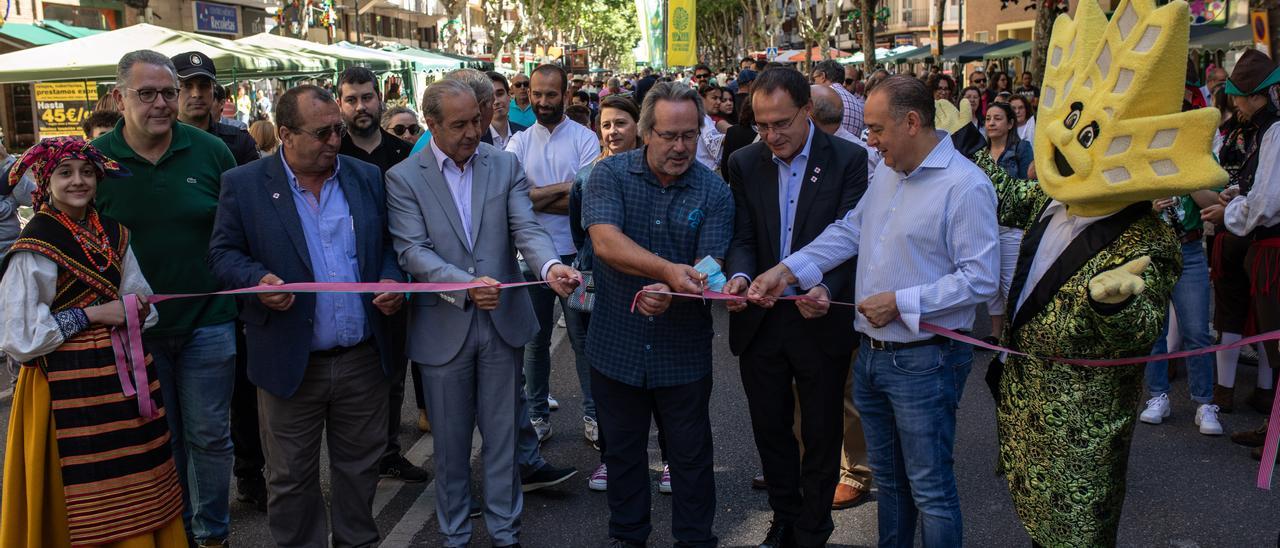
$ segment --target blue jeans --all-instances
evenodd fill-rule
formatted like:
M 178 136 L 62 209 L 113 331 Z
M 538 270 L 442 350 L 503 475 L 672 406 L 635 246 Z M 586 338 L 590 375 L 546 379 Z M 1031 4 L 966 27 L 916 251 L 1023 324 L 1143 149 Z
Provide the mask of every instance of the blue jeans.
M 1199 240 L 1182 245 L 1183 271 L 1172 292 L 1171 299 L 1176 315 L 1182 350 L 1192 350 L 1210 346 L 1213 342 L 1213 336 L 1209 328 L 1211 290 L 1207 260 L 1203 245 Z M 1215 359 L 1213 354 L 1203 354 L 1186 358 L 1189 388 L 1192 400 L 1200 404 L 1212 404 L 1213 396 Z M 1149 392 L 1153 397 L 1170 391 L 1167 362 L 1162 360 L 1148 363 L 1146 370 L 1146 381 Z M 1153 349 L 1154 355 L 1167 352 L 1168 317 L 1166 316 L 1163 329 Z
M 594 419 L 596 414 L 594 401 L 591 396 L 589 366 L 584 353 L 586 330 L 577 312 L 568 307 L 566 299 L 561 298 L 547 286 L 533 286 L 528 288 L 535 315 L 540 325 L 540 329 L 535 338 L 524 346 L 524 360 L 525 390 L 530 406 L 529 419 L 548 418 L 550 414 L 548 402 L 550 370 L 551 366 L 550 343 L 554 327 L 554 304 L 558 298 L 565 317 L 569 340 L 574 352 L 577 372 L 583 396 L 583 415 Z M 531 270 L 529 265 L 521 260 L 521 269 L 527 281 L 538 281 L 540 272 Z M 574 263 L 574 255 L 560 256 L 560 261 L 567 265 Z
M 176 468 L 186 495 L 184 522 L 197 541 L 226 539 L 229 535 L 229 492 L 233 458 L 229 421 L 230 404 L 235 378 L 235 348 L 234 321 L 196 328 L 190 335 L 146 338 L 145 345 L 152 355 L 161 386 Z
M 875 483 L 879 486 L 878 503 L 879 547 L 913 547 L 917 519 L 921 514 L 923 543 L 925 548 L 962 546 L 963 524 L 953 465 L 956 412 L 973 359 L 972 346 L 954 341 L 900 350 L 873 350 L 864 337 L 854 367 L 854 402 L 860 414 L 867 444 L 868 459 Z

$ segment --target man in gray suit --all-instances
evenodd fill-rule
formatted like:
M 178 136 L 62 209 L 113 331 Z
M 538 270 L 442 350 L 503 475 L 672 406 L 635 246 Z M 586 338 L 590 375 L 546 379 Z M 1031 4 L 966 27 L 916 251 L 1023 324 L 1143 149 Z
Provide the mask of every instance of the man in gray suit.
M 517 404 L 522 348 L 540 329 L 525 288 L 499 290 L 499 284 L 524 281 L 514 253 L 518 250 L 562 296 L 570 293 L 581 277 L 577 271 L 559 262 L 552 239 L 536 220 L 528 194 L 530 187 L 515 157 L 479 141 L 484 130 L 474 91 L 467 85 L 450 79 L 432 84 L 423 95 L 424 114 L 432 136 L 429 147 L 387 172 L 389 227 L 401 267 L 416 280 L 427 282 L 479 282 L 488 286 L 455 293 L 428 294 L 412 302 L 408 354 L 422 373 L 435 441 L 437 517 L 448 546 L 465 546 L 470 540 L 469 506 L 471 434 L 477 423 L 483 438 L 485 521 L 495 546 L 518 546 L 519 518 L 522 508 L 521 478 L 516 463 L 517 421 L 526 420 Z

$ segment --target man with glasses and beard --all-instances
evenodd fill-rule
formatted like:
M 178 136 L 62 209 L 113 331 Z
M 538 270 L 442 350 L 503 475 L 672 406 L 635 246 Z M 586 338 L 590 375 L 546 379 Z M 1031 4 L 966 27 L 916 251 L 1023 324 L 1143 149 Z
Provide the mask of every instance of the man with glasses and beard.
M 382 129 L 379 123 L 383 113 L 382 99 L 375 75 L 365 67 L 350 67 L 340 74 L 337 85 L 339 107 L 347 132 L 342 138 L 339 153 L 375 165 L 383 177 L 389 169 L 407 158 L 412 147 L 401 139 Z M 389 385 L 387 433 L 387 444 L 378 469 L 380 477 L 396 478 L 413 483 L 428 481 L 430 474 L 401 455 L 400 428 L 408 359 L 405 353 L 408 319 L 408 312 L 406 308 L 387 318 L 387 329 L 391 342 L 388 359 L 392 367 Z
M 187 293 L 204 294 L 220 289 L 206 261 L 223 172 L 236 167 L 235 159 L 222 141 L 208 132 L 176 121 L 176 109 L 180 92 L 176 69 L 169 57 L 149 49 L 127 53 L 119 60 L 113 97 L 123 117 L 114 130 L 95 140 L 92 145 L 127 169 L 131 176 L 105 179 L 100 183 L 96 200 L 100 213 L 131 228 L 131 245 L 146 278 L 156 294 Z M 200 546 L 223 546 L 229 535 L 229 491 L 233 462 L 229 412 L 235 376 L 234 300 L 229 297 L 204 297 L 156 304 L 161 320 L 143 335 L 144 346 L 151 351 L 162 392 L 175 462 L 187 501 L 184 517 L 189 533 Z

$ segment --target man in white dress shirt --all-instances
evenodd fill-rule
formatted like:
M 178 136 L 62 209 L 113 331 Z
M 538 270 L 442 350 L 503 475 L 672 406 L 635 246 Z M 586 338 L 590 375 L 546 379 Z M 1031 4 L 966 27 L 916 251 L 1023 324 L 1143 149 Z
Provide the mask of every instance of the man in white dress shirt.
M 925 85 L 916 78 L 901 75 L 889 77 L 874 88 L 867 100 L 868 144 L 879 149 L 884 158 L 860 203 L 846 217 L 829 226 L 818 238 L 754 280 L 747 294 L 752 303 L 770 307 L 786 287 L 797 285 L 806 290 L 821 282 L 822 273 L 857 255 L 855 330 L 863 334 L 854 368 L 854 402 L 860 412 L 874 481 L 879 488 L 878 511 L 880 546 L 911 545 L 919 517 L 925 546 L 961 546 L 963 527 L 953 465 L 956 408 L 972 363 L 972 347 L 920 330 L 921 321 L 964 332 L 973 326 L 977 304 L 986 302 L 998 291 L 999 267 L 995 190 L 984 173 L 956 151 L 947 135 L 934 129 L 935 104 Z
M 567 118 L 563 98 L 567 90 L 567 75 L 561 67 L 547 64 L 538 67 L 531 73 L 529 94 L 537 120 L 533 126 L 512 136 L 505 149 L 518 158 L 531 185 L 530 196 L 538 220 L 551 235 L 562 263 L 572 264 L 577 255 L 569 227 L 568 199 L 574 178 L 578 171 L 595 160 L 600 152 L 599 138 L 588 128 Z M 530 418 L 541 441 L 551 437 L 549 384 L 550 366 L 550 339 L 554 328 L 553 311 L 557 295 L 545 287 L 532 287 L 530 293 L 540 332 L 524 348 L 525 389 L 530 403 Z M 567 306 L 567 300 L 560 298 L 570 342 L 577 356 L 584 349 L 585 333 L 578 314 Z M 584 434 L 592 443 L 597 439 L 594 402 L 584 397 L 583 421 Z M 536 280 L 537 273 L 524 265 L 525 276 Z M 589 378 L 582 378 L 582 386 L 589 386 Z

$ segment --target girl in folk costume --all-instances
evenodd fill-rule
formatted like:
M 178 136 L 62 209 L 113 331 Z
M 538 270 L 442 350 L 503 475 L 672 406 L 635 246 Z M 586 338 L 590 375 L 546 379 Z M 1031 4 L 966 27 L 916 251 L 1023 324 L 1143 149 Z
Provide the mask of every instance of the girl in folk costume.
M 0 266 L 0 350 L 23 364 L 14 393 L 3 474 L 3 498 L 0 507 L 0 545 L 8 547 L 64 547 L 68 546 L 155 547 L 187 546 L 182 519 L 182 496 L 169 446 L 169 434 L 160 400 L 160 388 L 148 355 L 144 357 L 137 338 L 122 336 L 127 321 L 145 317 L 145 326 L 154 325 L 158 316 L 145 301 L 150 289 L 129 246 L 128 229 L 99 215 L 92 204 L 98 183 L 103 176 L 121 174 L 123 169 L 80 138 L 45 139 L 25 154 L 9 174 L 8 184 L 14 184 L 29 168 L 38 184 L 32 198 L 36 213 Z
M 1034 152 L 1039 185 L 1004 174 L 984 150 L 974 160 L 991 175 L 998 193 L 1000 225 L 1026 229 L 1009 296 L 1010 318 L 1003 337 L 1007 345 L 1032 356 L 1010 356 L 1000 380 L 997 410 L 1001 463 L 1016 510 L 1035 546 L 1114 546 L 1123 502 L 1128 453 L 1143 381 L 1143 366 L 1087 367 L 1055 362 L 1038 356 L 1097 359 L 1148 356 L 1162 329 L 1172 289 L 1182 269 L 1179 239 L 1152 209 L 1151 200 L 1224 185 L 1228 176 L 1212 158 L 1211 145 L 1220 114 L 1210 108 L 1181 112 L 1189 19 L 1187 4 L 1181 0 L 1156 8 L 1153 0 L 1121 0 L 1109 21 L 1096 0 L 1081 0 L 1074 19 L 1060 15 L 1051 33 Z

